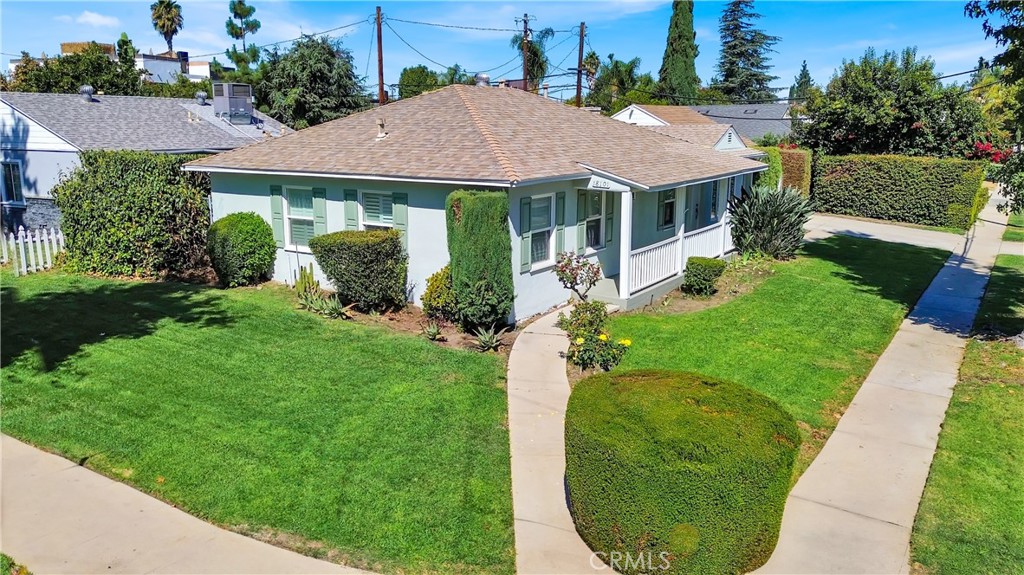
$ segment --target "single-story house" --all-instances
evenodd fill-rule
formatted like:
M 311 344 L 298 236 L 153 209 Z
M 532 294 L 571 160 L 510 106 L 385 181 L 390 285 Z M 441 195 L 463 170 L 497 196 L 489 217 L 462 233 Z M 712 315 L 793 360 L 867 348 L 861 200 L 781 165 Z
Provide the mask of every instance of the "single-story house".
M 754 159 L 764 157 L 764 152 L 750 148 L 734 127 L 726 123 L 718 123 L 684 106 L 633 104 L 611 116 L 612 119 L 643 127 L 674 138 L 694 144 Z
M 605 279 L 592 292 L 593 297 L 629 308 L 642 305 L 678 286 L 688 255 L 718 256 L 732 249 L 725 204 L 729 193 L 736 193 L 766 166 L 761 162 L 694 144 L 568 106 L 525 91 L 481 85 L 453 85 L 277 138 L 191 162 L 184 169 L 209 172 L 212 185 L 212 209 L 215 219 L 236 212 L 255 212 L 271 223 L 279 249 L 272 277 L 293 284 L 300 268 L 315 261 L 307 246 L 311 236 L 340 230 L 388 227 L 401 229 L 409 257 L 409 294 L 419 304 L 428 277 L 448 263 L 445 204 L 447 194 L 459 189 L 502 191 L 508 194 L 515 297 L 511 319 L 520 320 L 566 301 L 570 293 L 559 284 L 553 269 L 558 252 L 575 251 L 600 264 Z M 320 281 L 326 281 L 317 267 L 313 268 Z
M 789 136 L 792 131 L 788 103 L 769 103 L 762 104 L 686 106 L 664 105 L 644 105 L 634 104 L 614 114 L 612 118 L 628 123 L 644 126 L 707 125 L 711 124 L 730 125 L 748 146 L 769 133 L 779 136 Z
M 108 149 L 146 150 L 171 154 L 226 151 L 279 135 L 288 130 L 279 123 L 248 108 L 250 115 L 234 122 L 216 113 L 213 98 L 202 100 L 100 95 L 2 92 L 0 97 L 0 158 L 3 229 L 48 227 L 59 225 L 59 214 L 49 194 L 61 175 L 80 165 L 78 153 L 85 150 Z

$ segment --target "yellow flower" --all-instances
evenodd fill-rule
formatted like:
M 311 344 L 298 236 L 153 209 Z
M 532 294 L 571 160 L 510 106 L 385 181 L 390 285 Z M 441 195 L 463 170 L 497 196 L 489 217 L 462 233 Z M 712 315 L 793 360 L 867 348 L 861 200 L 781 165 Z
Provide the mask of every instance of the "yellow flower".
M 606 334 L 601 334 L 597 337 L 602 341 L 607 341 L 608 337 Z
M 628 339 L 624 339 L 617 342 L 620 344 L 626 347 L 630 346 L 632 342 Z
M 582 344 L 584 343 L 584 339 L 582 337 L 578 337 L 575 341 L 576 344 Z

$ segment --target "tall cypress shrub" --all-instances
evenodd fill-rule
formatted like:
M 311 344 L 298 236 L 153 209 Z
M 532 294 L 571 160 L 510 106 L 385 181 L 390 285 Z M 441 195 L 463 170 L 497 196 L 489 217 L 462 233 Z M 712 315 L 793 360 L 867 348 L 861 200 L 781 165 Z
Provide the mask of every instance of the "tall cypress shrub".
M 461 323 L 468 328 L 505 324 L 511 311 L 514 295 L 511 254 L 511 240 L 508 219 L 508 197 L 506 193 L 458 190 L 449 195 L 446 202 L 447 233 L 452 280 Z
M 691 105 L 695 103 L 700 85 L 695 66 L 695 60 L 699 53 L 693 23 L 693 0 L 675 0 L 673 4 L 673 10 L 670 22 L 667 43 L 659 76 L 659 87 L 671 102 L 678 105 Z

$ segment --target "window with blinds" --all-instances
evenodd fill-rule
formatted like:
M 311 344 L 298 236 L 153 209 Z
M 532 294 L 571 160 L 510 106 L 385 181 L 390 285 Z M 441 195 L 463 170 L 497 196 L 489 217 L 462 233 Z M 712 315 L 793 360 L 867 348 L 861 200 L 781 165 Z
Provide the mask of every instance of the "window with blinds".
M 390 194 L 373 193 L 364 193 L 362 205 L 363 210 L 363 224 L 365 229 L 384 228 L 389 228 L 394 226 L 393 208 L 393 202 Z
M 314 221 L 313 198 L 312 190 L 304 189 L 293 189 L 289 188 L 286 195 L 287 207 L 287 217 L 289 232 L 289 239 L 292 246 L 301 247 L 308 247 L 309 240 L 314 236 Z

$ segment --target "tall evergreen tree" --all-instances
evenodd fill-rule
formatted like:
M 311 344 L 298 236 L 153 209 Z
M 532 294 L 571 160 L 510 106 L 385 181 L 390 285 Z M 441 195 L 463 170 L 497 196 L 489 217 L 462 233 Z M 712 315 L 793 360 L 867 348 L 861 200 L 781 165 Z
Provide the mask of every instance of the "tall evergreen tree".
M 718 67 L 719 77 L 714 86 L 731 99 L 750 101 L 775 99 L 775 94 L 770 88 L 770 83 L 779 77 L 769 74 L 770 67 L 768 54 L 780 39 L 754 27 L 753 21 L 762 17 L 753 10 L 753 0 L 731 0 L 722 14 L 719 29 L 722 46 Z
M 678 105 L 694 104 L 700 84 L 695 67 L 695 60 L 699 53 L 693 23 L 693 0 L 674 0 L 673 11 L 670 22 L 667 43 L 659 76 L 659 87 L 669 101 Z
M 261 22 L 254 17 L 255 7 L 247 5 L 245 0 L 230 0 L 229 5 L 230 16 L 225 23 L 226 30 L 229 36 L 236 40 L 242 40 L 242 50 L 238 50 L 236 46 L 232 45 L 231 49 L 226 51 L 226 56 L 235 64 L 238 69 L 244 69 L 258 61 L 260 53 L 258 46 L 247 46 L 246 38 L 260 30 Z
M 802 100 L 808 98 L 810 89 L 815 85 L 811 77 L 805 59 L 799 72 L 795 79 L 794 83 L 789 89 L 789 100 Z

